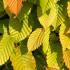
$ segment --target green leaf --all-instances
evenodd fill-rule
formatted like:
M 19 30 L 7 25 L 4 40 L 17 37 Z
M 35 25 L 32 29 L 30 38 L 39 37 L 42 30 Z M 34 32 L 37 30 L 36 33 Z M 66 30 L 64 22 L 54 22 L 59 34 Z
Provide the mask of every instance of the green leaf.
M 10 18 L 10 22 L 9 29 L 10 35 L 14 38 L 16 38 L 14 39 L 18 42 L 26 38 L 27 36 L 28 38 L 28 36 L 32 31 L 32 26 L 30 21 L 32 21 L 31 19 L 29 22 L 29 15 L 31 11 L 32 5 L 32 4 L 24 2 L 24 7 L 23 5 L 22 9 L 17 18 L 13 19 L 15 18 Z
M 28 41 L 27 45 L 28 49 L 28 51 L 33 51 L 37 49 L 39 47 L 41 47 L 39 46 L 43 43 L 42 42 L 44 35 L 44 30 L 41 28 L 36 29 L 34 32 L 33 31 L 29 38 Z
M 33 5 L 31 3 L 25 2 L 24 1 L 23 6 L 18 16 L 19 21 L 20 20 L 23 20 L 25 16 L 26 17 L 29 16 L 29 15 L 31 12 Z
M 32 30 L 32 26 L 28 23 L 28 18 L 26 18 L 22 21 L 21 21 L 16 18 L 17 19 L 11 19 L 10 21 L 9 30 L 11 37 L 12 37 L 18 42 L 24 39 L 30 34 Z
M 3 2 L 4 1 L 0 0 L 0 16 L 2 12 L 4 12 Z

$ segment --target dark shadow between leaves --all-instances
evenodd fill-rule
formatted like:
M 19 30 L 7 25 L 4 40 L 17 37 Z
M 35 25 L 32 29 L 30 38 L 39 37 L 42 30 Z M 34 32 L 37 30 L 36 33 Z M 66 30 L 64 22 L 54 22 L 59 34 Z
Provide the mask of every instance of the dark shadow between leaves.
M 58 54 L 57 55 L 57 58 L 56 59 L 58 63 L 58 65 L 61 69 L 62 68 L 61 65 L 62 64 L 63 66 L 63 55 L 62 48 L 61 44 L 59 40 L 59 34 L 58 36 L 55 32 L 51 32 L 50 37 L 50 41 L 49 39 L 50 44 L 51 54 L 54 53 Z
M 4 19 L 0 20 L 0 40 L 1 40 L 4 34 L 4 27 L 6 27 L 8 31 L 8 29 L 9 19 Z
M 28 52 L 27 45 L 27 41 L 28 39 L 27 38 L 23 40 L 18 44 L 20 44 L 20 48 L 21 52 L 22 55 L 27 53 Z
M 35 58 L 36 62 L 36 70 L 46 70 L 46 66 L 47 66 L 45 57 L 42 51 L 42 47 L 40 46 L 37 50 L 33 51 L 33 54 Z
M 19 32 L 20 32 L 23 26 L 23 21 L 21 21 L 17 18 L 10 18 L 10 20 L 9 25 L 15 30 Z
M 36 28 L 42 27 L 40 24 L 40 23 L 37 16 L 37 6 L 35 5 L 34 4 L 31 12 L 29 15 L 28 21 L 28 25 L 31 25 L 32 27 L 33 32 Z

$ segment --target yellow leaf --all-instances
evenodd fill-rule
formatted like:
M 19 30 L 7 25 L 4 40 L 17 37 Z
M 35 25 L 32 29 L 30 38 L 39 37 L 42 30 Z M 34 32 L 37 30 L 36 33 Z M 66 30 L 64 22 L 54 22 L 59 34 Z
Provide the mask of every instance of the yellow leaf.
M 66 66 L 70 69 L 70 50 L 68 49 L 66 49 L 63 54 L 64 61 Z
M 16 50 L 16 54 L 15 55 L 13 54 L 10 59 L 12 63 L 13 69 L 16 70 L 36 70 L 36 63 L 34 58 L 31 52 L 29 53 L 28 53 L 21 55 L 19 48 Z
M 70 1 L 68 1 L 67 6 L 67 11 L 69 18 L 70 16 Z
M 44 30 L 41 28 L 39 28 L 35 30 L 30 36 L 28 40 L 27 46 L 29 51 L 32 51 L 37 49 L 42 43 L 44 35 Z
M 60 28 L 59 34 L 61 43 L 64 51 L 66 48 L 70 49 L 70 37 L 65 34 L 66 31 L 65 31 L 67 28 L 68 27 L 64 24 L 62 24 Z

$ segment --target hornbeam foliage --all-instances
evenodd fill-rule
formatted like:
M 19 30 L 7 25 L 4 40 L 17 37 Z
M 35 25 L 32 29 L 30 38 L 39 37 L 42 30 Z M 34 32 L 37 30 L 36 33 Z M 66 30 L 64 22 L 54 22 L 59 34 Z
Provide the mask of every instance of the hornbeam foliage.
M 70 70 L 70 0 L 0 0 L 0 70 Z

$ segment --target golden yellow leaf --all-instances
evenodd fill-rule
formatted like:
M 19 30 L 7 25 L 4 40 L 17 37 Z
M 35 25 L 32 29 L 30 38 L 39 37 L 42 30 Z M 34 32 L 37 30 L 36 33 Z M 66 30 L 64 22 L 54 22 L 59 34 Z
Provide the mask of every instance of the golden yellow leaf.
M 58 70 L 58 69 L 50 67 L 46 68 L 46 70 Z
M 40 47 L 40 46 L 42 43 L 44 36 L 44 29 L 40 28 L 38 28 L 34 31 L 33 31 L 28 40 L 27 47 L 28 47 L 28 51 L 33 51 Z
M 68 15 L 70 18 L 70 1 L 68 1 L 67 5 L 68 3 L 67 10 Z
M 66 66 L 70 69 L 70 50 L 68 49 L 66 49 L 63 54 L 64 61 Z
M 64 51 L 66 48 L 70 49 L 70 36 L 68 36 L 67 37 L 66 32 L 69 33 L 69 29 L 68 32 L 66 31 L 67 27 L 65 24 L 62 24 L 60 28 L 59 34 L 61 43 Z
M 4 8 L 9 10 L 10 12 L 11 13 L 17 15 L 18 15 L 19 12 L 22 6 L 22 0 L 3 0 L 4 4 Z

